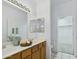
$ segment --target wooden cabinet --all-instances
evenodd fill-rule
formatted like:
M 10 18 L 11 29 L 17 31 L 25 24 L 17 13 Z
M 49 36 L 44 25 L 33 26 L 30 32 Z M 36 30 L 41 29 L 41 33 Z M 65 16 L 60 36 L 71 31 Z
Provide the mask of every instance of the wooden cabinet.
M 28 49 L 22 51 L 11 56 L 7 58 L 4 59 L 46 59 L 46 42 L 42 42 L 42 43 L 35 45 L 32 47 Z
M 21 53 L 16 53 L 18 54 L 15 54 L 9 57 L 5 58 L 6 59 L 21 59 Z

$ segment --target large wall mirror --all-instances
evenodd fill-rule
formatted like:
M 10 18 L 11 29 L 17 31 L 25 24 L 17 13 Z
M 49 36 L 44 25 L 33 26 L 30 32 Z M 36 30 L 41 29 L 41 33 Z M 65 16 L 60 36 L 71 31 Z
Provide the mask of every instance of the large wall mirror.
M 9 42 L 9 38 L 11 42 L 12 37 L 13 38 L 16 37 L 15 41 L 15 43 L 17 39 L 26 39 L 28 35 L 27 30 L 28 32 L 27 26 L 27 22 L 28 16 L 27 18 L 27 13 L 24 12 L 18 9 L 19 8 L 12 7 L 12 5 L 6 4 L 4 1 L 3 3 L 3 7 L 2 5 L 3 10 L 2 14 L 3 12 L 2 17 L 3 15 L 2 19 L 3 17 L 2 22 L 3 23 L 2 26 L 3 27 L 2 30 L 3 30 L 2 34 L 3 38 L 2 36 L 3 46 L 4 44 L 7 45 L 4 43 Z M 9 43 L 9 45 L 10 45 L 10 44 Z

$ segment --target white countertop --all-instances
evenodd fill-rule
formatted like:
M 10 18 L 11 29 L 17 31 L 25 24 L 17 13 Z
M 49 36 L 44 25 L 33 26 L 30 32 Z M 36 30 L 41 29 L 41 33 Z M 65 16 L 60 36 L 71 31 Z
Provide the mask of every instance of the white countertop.
M 6 48 L 5 47 L 2 51 L 2 57 L 3 59 L 12 55 L 22 51 L 23 50 L 27 49 L 35 45 L 45 41 L 44 39 L 38 39 L 40 40 L 36 39 L 38 40 L 33 40 L 32 45 L 24 47 L 18 46 L 10 46 Z

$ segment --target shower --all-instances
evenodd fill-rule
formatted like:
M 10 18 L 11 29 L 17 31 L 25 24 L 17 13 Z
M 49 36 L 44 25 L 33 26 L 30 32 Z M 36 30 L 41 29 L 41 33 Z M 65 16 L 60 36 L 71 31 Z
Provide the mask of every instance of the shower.
M 77 59 L 74 57 L 74 42 L 75 44 L 74 39 L 74 21 L 72 16 L 67 16 L 65 17 L 59 17 L 57 20 L 57 27 L 56 25 L 57 29 L 57 39 L 56 40 L 52 40 L 51 43 L 51 52 L 52 56 L 51 59 L 53 57 L 59 59 L 63 59 L 61 58 L 65 59 L 66 56 L 67 59 L 71 59 L 73 58 Z M 53 43 L 53 47 L 52 45 Z

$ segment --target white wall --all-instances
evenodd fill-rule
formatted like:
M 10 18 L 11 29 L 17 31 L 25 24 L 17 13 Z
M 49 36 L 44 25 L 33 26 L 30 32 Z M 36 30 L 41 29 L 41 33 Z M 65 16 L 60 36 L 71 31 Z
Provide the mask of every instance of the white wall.
M 46 52 L 46 58 L 48 59 L 52 58 L 50 57 L 51 55 L 50 42 L 51 39 L 50 34 L 51 36 L 50 32 L 51 32 L 50 26 L 51 28 L 50 17 L 50 0 L 37 0 L 37 17 L 44 17 L 45 19 L 45 31 L 44 36 L 47 42 L 47 52 L 46 50 L 47 54 Z M 43 35 L 42 34 L 42 36 L 43 36 Z
M 74 38 L 73 36 L 74 40 L 73 39 L 75 51 L 76 52 L 76 0 L 68 0 L 70 1 L 67 0 L 67 2 L 63 2 L 58 4 L 54 3 L 58 0 L 54 1 L 56 0 L 53 0 L 52 3 L 53 3 L 52 6 L 52 11 L 53 9 L 52 14 L 52 24 L 53 22 L 52 27 L 52 31 L 53 29 L 52 34 L 53 32 L 52 37 L 52 42 L 54 43 L 54 47 L 57 47 L 57 37 L 56 39 L 57 34 L 54 34 L 58 31 L 56 31 L 57 27 L 56 29 L 57 21 L 57 19 L 61 17 L 70 16 L 74 17 L 73 18 L 73 22 L 74 26 L 73 24 L 74 30 L 73 28 L 74 32 Z M 57 3 L 58 3 L 58 2 L 57 1 Z M 55 50 L 56 50 L 56 49 L 55 48 Z M 76 54 L 77 53 L 75 53 L 75 54 Z

